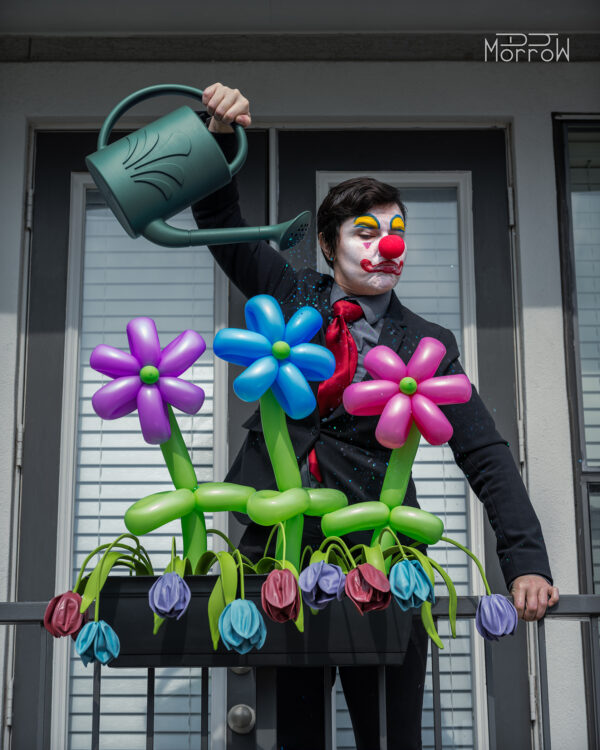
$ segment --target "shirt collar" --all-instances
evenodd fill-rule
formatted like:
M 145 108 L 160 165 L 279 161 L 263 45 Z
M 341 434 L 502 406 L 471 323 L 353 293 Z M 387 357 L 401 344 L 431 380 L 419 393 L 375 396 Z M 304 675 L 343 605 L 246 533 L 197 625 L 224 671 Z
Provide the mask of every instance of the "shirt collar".
M 366 321 L 371 325 L 377 323 L 384 315 L 390 303 L 392 290 L 376 295 L 348 295 L 334 280 L 330 295 L 330 306 L 342 299 L 348 299 L 356 301 L 362 308 Z

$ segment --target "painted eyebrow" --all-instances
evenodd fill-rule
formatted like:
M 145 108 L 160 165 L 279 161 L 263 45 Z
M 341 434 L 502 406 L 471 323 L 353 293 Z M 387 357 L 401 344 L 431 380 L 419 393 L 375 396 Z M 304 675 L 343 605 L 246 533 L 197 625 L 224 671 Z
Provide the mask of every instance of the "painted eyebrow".
M 405 226 L 404 218 L 398 214 L 393 216 L 390 222 L 390 229 L 400 229 L 404 230 Z
M 379 228 L 380 224 L 378 220 L 374 215 L 368 213 L 357 216 L 354 221 L 354 226 L 363 226 L 373 228 Z

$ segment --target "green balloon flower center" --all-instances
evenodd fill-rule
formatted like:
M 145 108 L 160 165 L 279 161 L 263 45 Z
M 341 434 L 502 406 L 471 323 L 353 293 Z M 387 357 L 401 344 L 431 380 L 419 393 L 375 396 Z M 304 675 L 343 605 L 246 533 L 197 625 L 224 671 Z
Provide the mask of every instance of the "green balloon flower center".
M 159 379 L 159 370 L 154 366 L 148 365 L 143 367 L 140 371 L 139 375 L 142 382 L 146 384 L 152 384 L 156 383 Z
M 288 358 L 290 353 L 290 347 L 288 343 L 282 340 L 275 342 L 272 346 L 272 354 L 276 359 L 281 360 Z
M 399 388 L 401 392 L 407 395 L 413 395 L 417 390 L 417 383 L 415 379 L 411 377 L 403 377 L 399 384 Z

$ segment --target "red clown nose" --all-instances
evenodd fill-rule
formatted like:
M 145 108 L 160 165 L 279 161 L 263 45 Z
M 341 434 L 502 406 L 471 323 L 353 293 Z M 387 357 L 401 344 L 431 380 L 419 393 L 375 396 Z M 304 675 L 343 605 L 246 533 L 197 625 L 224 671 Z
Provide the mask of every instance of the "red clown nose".
M 403 238 L 397 235 L 386 235 L 379 241 L 378 250 L 381 256 L 388 260 L 391 260 L 402 255 L 405 249 L 405 243 Z

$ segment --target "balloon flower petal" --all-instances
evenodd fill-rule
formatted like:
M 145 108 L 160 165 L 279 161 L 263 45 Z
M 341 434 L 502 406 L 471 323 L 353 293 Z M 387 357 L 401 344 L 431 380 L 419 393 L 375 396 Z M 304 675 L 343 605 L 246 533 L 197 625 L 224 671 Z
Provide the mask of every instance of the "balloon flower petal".
M 319 312 L 313 307 L 304 307 L 296 311 L 285 327 L 284 339 L 292 348 L 301 343 L 310 342 L 313 337 L 317 334 L 322 325 L 322 318 Z
M 278 373 L 278 364 L 276 359 L 270 355 L 259 359 L 251 364 L 234 380 L 233 385 L 234 392 L 241 400 L 251 402 L 259 399 L 272 385 Z
M 401 447 L 407 440 L 412 420 L 411 417 L 411 399 L 403 393 L 398 393 L 389 400 L 383 411 L 378 423 L 376 430 L 376 437 L 379 443 L 387 447 L 392 449 Z
M 245 313 L 247 328 L 251 331 L 263 334 L 272 343 L 283 339 L 285 331 L 285 323 L 282 311 L 276 299 L 270 295 L 263 294 L 255 296 L 248 300 L 245 306 Z
M 112 378 L 116 378 L 135 375 L 139 374 L 140 366 L 136 358 L 131 354 L 107 345 L 102 344 L 95 347 L 90 356 L 90 364 L 93 369 Z
M 364 367 L 374 379 L 385 380 L 392 381 L 397 384 L 407 375 L 407 368 L 405 364 L 395 351 L 386 346 L 380 345 L 372 348 L 366 355 L 364 359 Z
M 316 408 L 316 400 L 313 392 L 299 369 L 290 362 L 285 362 L 280 366 L 276 379 L 271 388 L 278 402 L 286 413 L 293 419 L 301 419 L 309 415 Z
M 158 388 L 163 399 L 168 403 L 187 414 L 195 414 L 201 407 L 204 401 L 205 395 L 204 390 L 193 384 L 175 377 L 161 377 L 158 383 Z
M 206 348 L 206 344 L 202 336 L 194 330 L 186 330 L 178 336 L 162 350 L 159 361 L 158 366 L 161 376 L 170 376 L 177 377 L 183 373 L 202 355 Z
M 418 382 L 434 376 L 446 352 L 446 348 L 439 340 L 429 337 L 424 337 L 419 342 L 416 349 L 407 365 L 407 375 L 413 378 Z
M 448 404 L 466 403 L 471 399 L 472 387 L 470 382 L 465 374 L 454 375 L 440 376 L 428 379 L 418 384 L 418 393 L 426 397 L 435 404 L 441 405 Z
M 322 381 L 332 376 L 335 369 L 335 357 L 331 351 L 321 346 L 309 343 L 300 343 L 291 349 L 289 357 L 289 361 L 299 369 L 307 380 L 312 381 Z
M 132 320 L 127 324 L 127 334 L 131 353 L 137 360 L 141 368 L 148 365 L 157 367 L 161 352 L 159 339 L 155 324 L 152 319 L 144 317 L 140 317 Z
M 359 416 L 371 416 L 381 414 L 389 400 L 399 393 L 397 384 L 388 380 L 371 380 L 352 384 L 346 388 L 343 394 L 343 403 L 346 410 L 351 414 Z
M 228 328 L 220 330 L 214 338 L 213 349 L 217 356 L 233 364 L 248 366 L 258 359 L 271 355 L 272 345 L 268 339 L 260 333 L 239 329 Z
M 96 413 L 103 419 L 109 420 L 116 419 L 132 412 L 136 407 L 136 399 L 142 384 L 138 375 L 133 376 L 121 377 L 106 384 L 95 393 L 92 398 L 92 405 Z
M 143 436 L 145 441 L 151 444 L 160 444 L 166 442 L 169 438 L 171 434 L 167 410 L 162 398 L 160 391 L 156 385 L 142 385 L 137 396 L 137 407 Z
M 452 437 L 453 431 L 452 426 L 446 417 L 434 403 L 424 396 L 417 393 L 412 397 L 412 411 L 415 422 L 420 432 L 431 445 L 440 445 L 448 441 Z

